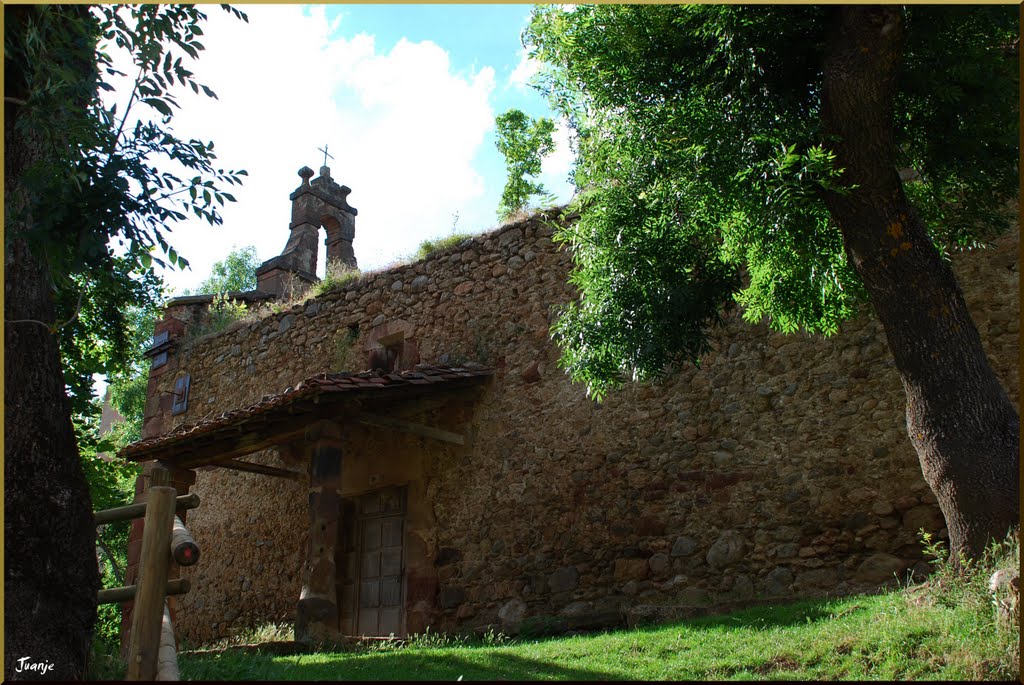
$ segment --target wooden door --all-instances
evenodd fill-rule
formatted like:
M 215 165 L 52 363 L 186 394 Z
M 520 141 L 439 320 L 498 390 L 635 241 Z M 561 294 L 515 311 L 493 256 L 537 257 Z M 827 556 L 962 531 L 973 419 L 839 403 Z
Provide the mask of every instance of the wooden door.
M 369 636 L 404 636 L 404 562 L 405 494 L 403 489 L 389 488 L 359 497 L 355 504 L 356 514 L 352 519 L 353 526 L 345 526 L 356 540 L 345 547 L 344 567 L 339 567 L 340 629 L 345 633 Z

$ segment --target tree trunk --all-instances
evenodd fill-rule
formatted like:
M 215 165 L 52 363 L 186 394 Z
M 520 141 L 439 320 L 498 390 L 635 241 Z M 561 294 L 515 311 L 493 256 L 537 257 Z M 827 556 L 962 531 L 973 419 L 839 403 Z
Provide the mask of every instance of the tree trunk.
M 66 394 L 57 340 L 48 327 L 56 316 L 46 263 L 30 252 L 19 234 L 31 225 L 31 216 L 19 213 L 27 204 L 21 177 L 27 167 L 47 153 L 34 137 L 15 130 L 20 105 L 5 103 L 5 182 L 6 240 L 5 263 L 5 399 L 4 484 L 5 600 L 5 675 L 7 679 L 82 679 L 95 620 L 99 578 L 95 548 L 95 530 L 87 484 L 81 467 Z M 23 93 L 7 92 L 20 98 Z
M 826 192 L 825 203 L 841 229 L 848 258 L 862 279 L 884 330 L 907 396 L 907 429 L 926 478 L 946 518 L 954 564 L 961 552 L 967 559 L 977 558 L 991 539 L 1000 539 L 1019 522 L 1019 416 L 991 368 L 953 272 L 932 243 L 925 226 L 905 196 L 895 165 L 893 110 L 897 73 L 902 57 L 902 14 L 898 6 L 835 7 L 833 32 L 825 47 L 822 115 L 824 139 L 836 152 L 848 193 Z

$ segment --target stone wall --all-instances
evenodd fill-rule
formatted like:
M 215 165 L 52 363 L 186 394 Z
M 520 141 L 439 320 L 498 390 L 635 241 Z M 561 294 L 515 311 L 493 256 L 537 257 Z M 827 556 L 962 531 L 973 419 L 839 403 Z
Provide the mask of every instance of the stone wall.
M 423 411 L 424 422 L 467 434 L 465 447 L 362 427 L 348 428 L 343 473 L 348 494 L 396 483 L 409 487 L 407 628 L 447 630 L 497 625 L 507 632 L 530 626 L 578 627 L 621 622 L 627 610 L 643 605 L 700 607 L 875 589 L 920 562 L 919 527 L 944 535 L 942 519 L 905 433 L 903 391 L 878 323 L 867 313 L 830 338 L 778 334 L 730 317 L 700 369 L 688 369 L 665 382 L 629 386 L 597 405 L 557 368 L 558 351 L 547 338 L 558 305 L 575 296 L 565 280 L 569 262 L 541 220 L 515 223 L 414 264 L 367 275 L 343 289 L 180 347 L 173 371 L 153 383 L 165 394 L 178 374 L 191 374 L 189 409 L 179 417 L 162 416 L 164 429 L 249 405 L 321 371 L 364 370 L 382 330 L 401 330 L 423 363 L 477 362 L 496 368 L 494 378 L 478 396 Z M 191 641 L 204 641 L 261 621 L 294 619 L 308 526 L 307 483 L 214 469 L 201 469 L 195 487 L 204 504 L 189 515 L 189 526 L 203 550 L 199 565 L 183 571 L 193 588 L 180 602 L 179 629 Z M 953 261 L 991 360 L 1014 402 L 1019 398 L 1017 234 L 990 250 L 959 256 Z M 303 466 L 268 450 L 255 460 L 298 470 Z

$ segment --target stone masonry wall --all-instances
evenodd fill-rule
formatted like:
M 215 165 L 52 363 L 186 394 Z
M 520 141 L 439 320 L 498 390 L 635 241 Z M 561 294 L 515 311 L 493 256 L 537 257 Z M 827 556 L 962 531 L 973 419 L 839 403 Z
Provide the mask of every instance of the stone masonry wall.
M 410 480 L 421 493 L 416 554 L 432 569 L 431 606 L 420 606 L 423 621 L 442 631 L 495 625 L 508 632 L 527 626 L 581 627 L 622 621 L 625 612 L 641 605 L 697 607 L 875 589 L 921 561 L 918 528 L 944 534 L 943 521 L 905 433 L 904 396 L 879 324 L 869 313 L 847 324 L 832 338 L 778 334 L 731 316 L 699 370 L 690 368 L 665 382 L 629 386 L 596 405 L 556 367 L 559 353 L 547 336 L 558 305 L 575 296 L 566 279 L 569 257 L 551 241 L 551 228 L 534 218 L 503 227 L 420 262 L 366 275 L 342 289 L 181 347 L 175 372 L 160 377 L 159 392 L 170 392 L 176 374 L 192 375 L 188 412 L 166 420 L 164 429 L 249 405 L 318 372 L 367 369 L 367 341 L 375 327 L 397 322 L 412 335 L 423 363 L 477 362 L 496 368 L 495 376 L 465 415 L 449 423 L 473 438 L 463 449 L 420 438 L 383 438 L 371 432 L 350 432 L 351 454 L 382 460 L 422 455 L 425 465 Z M 179 629 L 191 642 L 208 640 L 265 620 L 292 620 L 301 587 L 301 567 L 307 536 L 307 483 L 215 469 L 200 469 L 195 487 L 204 504 L 189 514 L 189 526 L 203 550 L 200 564 L 181 572 L 194 583 L 180 603 Z M 1015 403 L 1018 399 L 1018 239 L 1015 233 L 990 250 L 957 256 L 955 268 L 995 369 Z M 269 450 L 255 460 L 304 471 Z

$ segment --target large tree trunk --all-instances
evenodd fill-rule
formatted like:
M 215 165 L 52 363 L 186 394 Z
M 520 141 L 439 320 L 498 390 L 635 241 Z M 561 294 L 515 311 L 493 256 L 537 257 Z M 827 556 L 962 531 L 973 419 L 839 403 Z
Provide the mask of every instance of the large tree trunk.
M 954 563 L 961 552 L 968 558 L 977 558 L 991 539 L 1003 537 L 1019 520 L 1019 417 L 989 364 L 953 273 L 935 248 L 920 217 L 906 199 L 895 165 L 893 109 L 897 73 L 902 57 L 902 13 L 896 6 L 836 7 L 833 31 L 826 46 L 822 116 L 826 144 L 834 148 L 848 193 L 826 193 L 825 200 L 844 237 L 846 255 L 863 280 L 884 330 L 907 395 L 907 429 L 923 470 L 945 516 Z
M 55 309 L 46 264 L 28 250 L 19 234 L 31 225 L 32 217 L 25 214 L 26 196 L 20 178 L 28 166 L 48 153 L 30 136 L 14 131 L 20 104 L 5 103 L 5 196 L 6 226 L 4 330 L 5 340 L 4 542 L 5 546 L 5 678 L 10 679 L 82 679 L 95 620 L 99 577 L 95 552 L 95 532 L 88 489 L 81 466 L 71 421 L 57 341 L 47 324 L 54 323 Z M 7 91 L 7 95 L 23 97 L 22 93 Z M 8 20 L 13 8 L 7 7 Z

